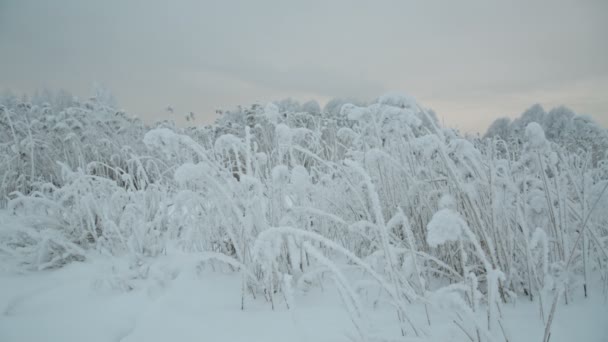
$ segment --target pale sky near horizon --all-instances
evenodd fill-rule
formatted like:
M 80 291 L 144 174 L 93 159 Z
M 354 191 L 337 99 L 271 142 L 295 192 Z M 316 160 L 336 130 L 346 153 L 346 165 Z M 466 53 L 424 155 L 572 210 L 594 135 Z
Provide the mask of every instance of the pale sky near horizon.
M 175 1 L 0 0 L 0 88 L 29 93 L 42 88 L 65 89 L 83 97 L 88 95 L 93 82 L 102 83 L 114 93 L 120 105 L 130 113 L 151 121 L 171 116 L 164 110 L 170 104 L 180 115 L 189 111 L 197 113 L 198 123 L 213 121 L 215 110 L 291 97 L 301 101 L 315 99 L 322 104 L 334 97 L 353 97 L 370 100 L 388 91 L 400 91 L 412 95 L 425 107 L 434 109 L 446 125 L 470 132 L 483 132 L 494 119 L 504 116 L 515 117 L 536 102 L 548 109 L 564 104 L 581 114 L 588 114 L 608 128 L 608 0 L 472 1 L 344 1 L 340 0 Z

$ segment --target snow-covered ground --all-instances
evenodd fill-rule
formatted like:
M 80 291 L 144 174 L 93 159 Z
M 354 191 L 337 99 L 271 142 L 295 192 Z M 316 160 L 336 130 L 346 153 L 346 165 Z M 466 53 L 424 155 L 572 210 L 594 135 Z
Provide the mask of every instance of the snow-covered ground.
M 482 140 L 441 126 L 436 116 L 406 95 L 388 94 L 366 104 L 334 103 L 323 111 L 290 101 L 244 107 L 223 114 L 213 126 L 182 129 L 165 122 L 147 126 L 97 99 L 56 108 L 26 103 L 14 98 L 1 107 L 0 124 L 0 342 L 43 341 L 431 341 L 513 342 L 608 341 L 608 211 L 608 131 L 591 122 L 560 111 L 547 113 L 535 109 Z M 571 121 L 554 121 L 557 114 Z M 579 127 L 564 135 L 566 126 Z
M 201 271 L 186 260 L 167 258 L 157 262 L 156 275 L 151 275 L 147 281 L 127 278 L 121 270 L 126 266 L 118 260 L 112 262 L 102 259 L 69 265 L 63 269 L 24 274 L 5 272 L 0 276 L 0 342 L 75 341 L 120 341 L 124 342 L 181 341 L 349 341 L 356 336 L 355 330 L 334 286 L 329 280 L 326 287 L 297 292 L 295 302 L 289 310 L 282 300 L 273 311 L 267 302 L 246 297 L 245 310 L 240 309 L 240 277 L 235 274 Z M 608 306 L 603 296 L 597 290 L 589 299 L 578 298 L 569 305 L 560 303 L 552 330 L 552 342 L 584 341 L 589 342 L 603 342 L 608 340 Z M 505 305 L 503 314 L 513 341 L 541 341 L 543 333 L 537 305 L 522 299 L 515 304 Z M 467 341 L 468 337 L 450 321 L 448 316 L 434 310 L 431 313 L 431 326 L 425 325 L 425 339 L 407 338 L 401 340 L 420 341 Z M 397 340 L 400 336 L 395 323 L 394 311 L 381 306 L 375 308 L 369 306 L 370 332 L 380 340 Z M 425 322 L 426 318 L 423 307 L 413 304 L 410 313 L 415 321 Z

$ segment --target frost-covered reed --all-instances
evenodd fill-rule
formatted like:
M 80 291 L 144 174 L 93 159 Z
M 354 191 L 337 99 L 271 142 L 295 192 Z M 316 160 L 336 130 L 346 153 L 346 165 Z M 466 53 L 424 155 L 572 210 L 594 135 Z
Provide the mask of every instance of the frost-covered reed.
M 254 298 L 264 297 L 273 308 L 279 305 L 293 306 L 293 291 L 320 284 L 326 275 L 333 279 L 362 339 L 370 332 L 364 314 L 370 307 L 363 294 L 374 288 L 382 294 L 379 300 L 395 308 L 396 326 L 403 335 L 424 336 L 434 322 L 428 306 L 450 309 L 455 323 L 473 341 L 508 339 L 509 334 L 501 320 L 501 305 L 523 295 L 536 302 L 549 334 L 556 301 L 568 302 L 574 291 L 584 291 L 585 296 L 601 296 L 590 292 L 587 282 L 599 280 L 608 285 L 608 194 L 608 163 L 594 151 L 573 153 L 571 147 L 547 139 L 540 124 L 531 121 L 520 135 L 481 138 L 463 136 L 454 130 L 440 126 L 433 113 L 406 96 L 388 94 L 366 105 L 331 103 L 327 110 L 286 101 L 225 112 L 212 126 L 182 129 L 166 122 L 148 126 L 94 99 L 57 106 L 5 100 L 0 110 L 0 206 L 29 222 L 29 230 L 1 227 L 0 253 L 9 255 L 17 267 L 31 269 L 55 268 L 102 253 L 109 256 L 131 258 L 137 266 L 161 254 L 188 253 L 202 266 L 239 272 L 242 276 L 241 307 Z M 427 308 L 426 321 L 412 320 L 409 307 L 420 302 Z M 484 323 L 474 317 L 479 310 L 487 313 Z

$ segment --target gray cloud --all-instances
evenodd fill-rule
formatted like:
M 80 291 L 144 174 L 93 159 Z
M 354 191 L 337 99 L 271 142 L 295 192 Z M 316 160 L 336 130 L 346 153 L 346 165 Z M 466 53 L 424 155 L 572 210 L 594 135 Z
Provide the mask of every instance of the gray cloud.
M 295 3 L 275 0 L 245 1 L 95 1 L 61 0 L 54 1 L 2 0 L 0 4 L 0 86 L 26 92 L 42 87 L 65 88 L 85 96 L 92 81 L 99 81 L 112 89 L 123 106 L 144 118 L 159 119 L 168 103 L 201 113 L 207 121 L 211 120 L 214 108 L 290 96 L 303 99 L 316 98 L 323 101 L 334 96 L 374 97 L 386 90 L 394 89 L 409 92 L 429 107 L 434 107 L 448 123 L 469 131 L 484 129 L 493 118 L 500 115 L 516 115 L 534 102 L 571 105 L 577 111 L 594 114 L 597 119 L 608 125 L 608 104 L 605 99 L 608 92 L 608 2 L 600 0 L 515 1 L 498 3 L 478 0 L 460 1 L 311 1 Z

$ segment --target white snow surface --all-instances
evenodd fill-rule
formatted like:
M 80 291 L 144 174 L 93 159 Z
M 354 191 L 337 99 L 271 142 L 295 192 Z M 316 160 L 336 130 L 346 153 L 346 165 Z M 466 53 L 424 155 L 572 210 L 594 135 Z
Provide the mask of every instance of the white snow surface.
M 22 274 L 5 272 L 0 275 L 0 341 L 11 342 L 57 341 L 62 342 L 101 341 L 142 342 L 167 341 L 349 341 L 355 334 L 353 326 L 336 290 L 333 285 L 308 291 L 298 290 L 293 295 L 295 304 L 289 310 L 283 302 L 273 311 L 266 301 L 247 298 L 244 310 L 240 310 L 240 278 L 237 274 L 197 271 L 190 259 L 176 257 L 155 261 L 156 279 L 141 280 L 131 279 L 121 272 L 127 268 L 125 260 L 99 260 L 73 264 L 59 270 Z M 608 328 L 604 319 L 608 316 L 608 307 L 598 291 L 595 298 L 579 298 L 572 304 L 559 306 L 553 327 L 552 342 L 582 341 L 603 342 L 608 336 Z M 542 337 L 542 323 L 539 318 L 537 305 L 523 300 L 504 307 L 505 321 L 511 330 L 513 341 L 540 341 Z M 424 330 L 429 336 L 424 339 L 401 339 L 405 341 L 468 341 L 467 337 L 452 324 L 447 316 L 434 309 L 432 325 Z M 395 318 L 391 308 L 369 308 L 371 324 L 382 341 L 399 340 L 399 335 L 392 324 Z M 424 307 L 412 303 L 410 313 L 415 321 L 424 322 Z M 124 287 L 127 283 L 134 288 L 130 290 Z
M 290 297 L 278 300 L 274 309 L 262 298 L 246 297 L 241 311 L 241 278 L 238 273 L 217 271 L 202 265 L 203 256 L 169 251 L 167 255 L 148 260 L 133 260 L 105 256 L 92 251 L 85 262 L 75 262 L 58 269 L 33 272 L 27 272 L 15 267 L 3 256 L 0 266 L 0 342 L 37 342 L 42 341 L 75 342 L 88 341 L 92 342 L 219 341 L 350 341 L 357 338 L 352 321 L 330 276 L 324 277 L 324 286 L 296 286 L 288 291 Z M 467 337 L 452 323 L 452 318 L 439 307 L 430 306 L 431 326 L 427 325 L 424 305 L 414 303 L 409 306 L 408 313 L 413 321 L 424 327 L 420 338 L 400 336 L 395 324 L 395 311 L 388 305 L 377 302 L 377 292 L 359 293 L 368 312 L 370 341 L 469 341 Z M 608 339 L 608 327 L 604 318 L 608 316 L 608 306 L 600 288 L 591 288 L 592 297 L 586 299 L 579 295 L 568 306 L 560 301 L 552 331 L 552 342 L 582 341 L 603 342 Z M 513 341 L 541 341 L 543 334 L 543 325 L 538 313 L 538 305 L 523 298 L 503 307 L 504 323 L 509 330 Z M 22 225 L 18 220 L 0 211 L 0 229 Z M 453 223 L 453 212 L 445 209 L 439 212 Z M 356 282 L 358 272 L 346 273 L 351 281 Z M 478 314 L 480 321 L 485 313 L 482 309 Z M 291 275 L 282 280 L 291 282 Z

